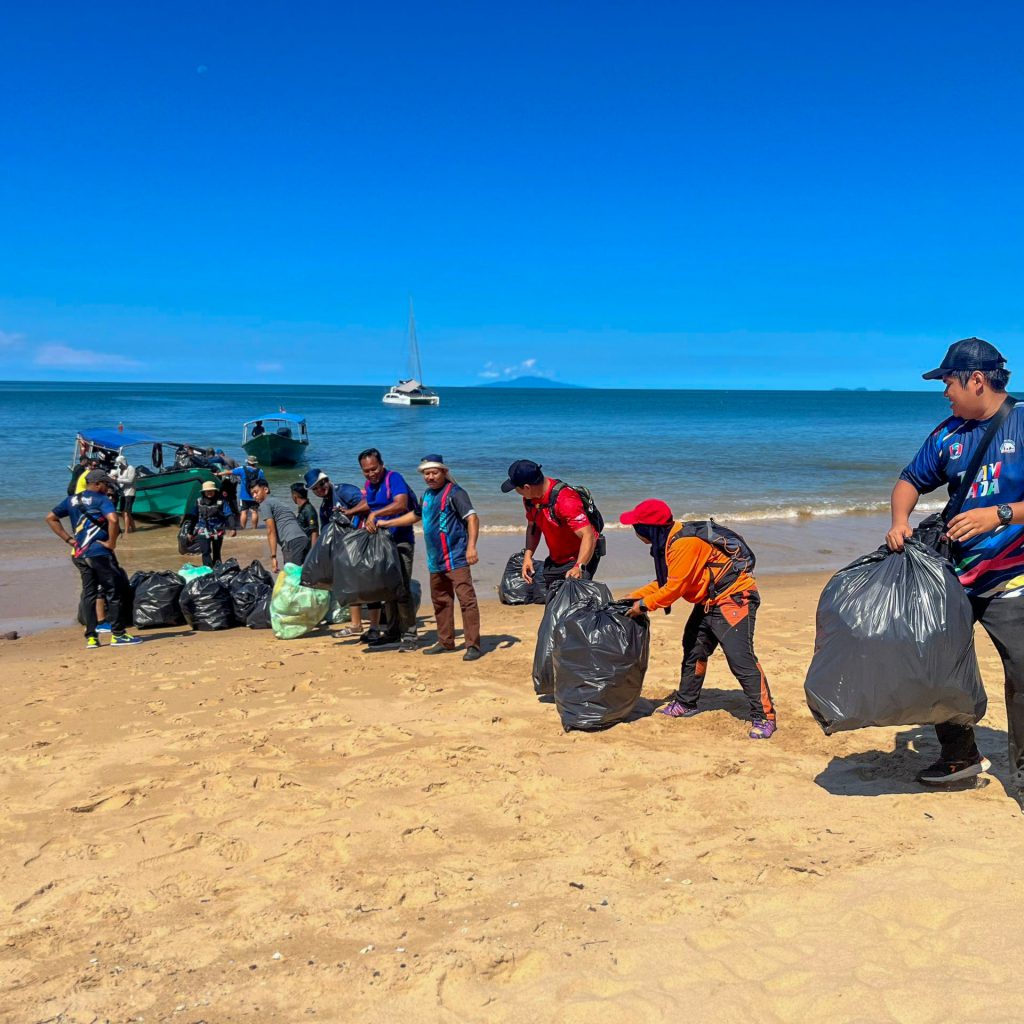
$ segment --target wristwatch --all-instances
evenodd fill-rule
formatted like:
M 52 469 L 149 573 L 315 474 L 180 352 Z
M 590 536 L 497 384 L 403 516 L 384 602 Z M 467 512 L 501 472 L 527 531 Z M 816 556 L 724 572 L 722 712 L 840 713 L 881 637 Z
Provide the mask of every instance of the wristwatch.
M 997 508 L 997 513 L 1000 524 L 1004 526 L 1012 524 L 1013 519 L 1013 510 L 1009 504 L 1000 504 Z

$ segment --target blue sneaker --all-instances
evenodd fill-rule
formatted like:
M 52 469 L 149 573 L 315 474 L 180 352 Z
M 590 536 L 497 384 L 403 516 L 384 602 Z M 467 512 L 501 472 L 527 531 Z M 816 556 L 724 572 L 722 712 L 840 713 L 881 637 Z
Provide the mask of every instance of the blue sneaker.
M 97 632 L 111 632 L 111 626 L 109 622 L 104 621 L 97 624 L 96 628 Z
M 672 700 L 657 709 L 658 713 L 674 718 L 683 717 L 693 717 L 699 713 L 697 707 L 691 707 L 683 704 L 677 700 Z
M 141 638 L 132 636 L 126 633 L 116 634 L 111 636 L 110 646 L 116 647 L 141 644 L 143 642 Z

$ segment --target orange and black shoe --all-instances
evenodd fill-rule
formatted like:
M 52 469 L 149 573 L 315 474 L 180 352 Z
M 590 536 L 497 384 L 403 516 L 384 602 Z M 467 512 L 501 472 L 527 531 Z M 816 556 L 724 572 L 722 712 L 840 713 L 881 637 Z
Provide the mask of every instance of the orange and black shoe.
M 991 762 L 979 754 L 965 760 L 951 761 L 941 759 L 919 773 L 916 778 L 919 783 L 926 786 L 937 787 L 957 783 L 968 779 L 988 771 L 991 767 Z

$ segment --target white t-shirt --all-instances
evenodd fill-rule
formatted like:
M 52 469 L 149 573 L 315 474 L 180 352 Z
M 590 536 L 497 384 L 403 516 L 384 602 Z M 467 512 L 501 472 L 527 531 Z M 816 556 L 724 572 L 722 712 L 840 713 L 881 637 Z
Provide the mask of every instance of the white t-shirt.
M 112 475 L 115 481 L 120 487 L 125 497 L 133 497 L 136 493 L 135 482 L 137 478 L 137 469 L 133 466 L 129 465 L 124 467 L 115 467 Z

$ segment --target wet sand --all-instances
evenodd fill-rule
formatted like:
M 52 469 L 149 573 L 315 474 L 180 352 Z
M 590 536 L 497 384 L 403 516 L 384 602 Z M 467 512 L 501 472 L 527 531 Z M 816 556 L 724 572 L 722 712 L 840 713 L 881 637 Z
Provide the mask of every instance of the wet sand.
M 999 663 L 986 639 L 978 642 L 991 705 L 978 738 L 996 773 L 963 792 L 921 792 L 912 776 L 936 754 L 930 729 L 875 729 L 826 739 L 803 706 L 802 679 L 812 648 L 814 607 L 826 574 L 763 576 L 758 647 L 779 707 L 780 730 L 770 742 L 747 741 L 743 698 L 719 656 L 711 662 L 702 715 L 680 722 L 650 713 L 676 683 L 683 614 L 654 616 L 652 662 L 636 719 L 600 734 L 563 734 L 554 707 L 534 699 L 529 673 L 540 608 L 483 607 L 487 657 L 475 664 L 396 651 L 372 654 L 327 635 L 280 642 L 267 632 L 160 630 L 136 648 L 86 652 L 77 629 L 51 630 L 0 646 L 5 678 L 0 736 L 0 813 L 6 845 L 0 876 L 4 915 L 2 1021 L 375 1022 L 635 1022 L 1008 1021 L 1019 1016 L 1017 949 L 1024 938 L 1015 866 L 1024 821 L 1006 792 L 1005 719 Z

